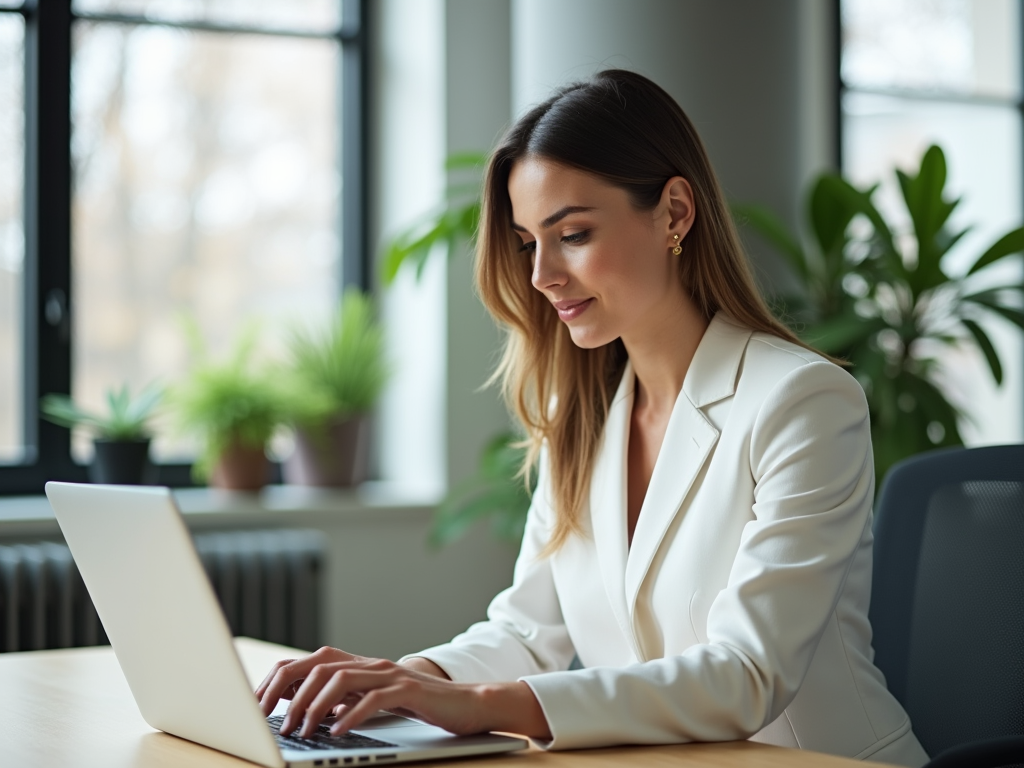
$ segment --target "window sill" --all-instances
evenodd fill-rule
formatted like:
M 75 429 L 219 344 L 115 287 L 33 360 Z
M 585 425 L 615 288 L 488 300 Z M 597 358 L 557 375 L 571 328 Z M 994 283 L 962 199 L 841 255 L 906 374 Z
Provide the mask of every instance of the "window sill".
M 314 525 L 329 517 L 334 523 L 342 519 L 357 522 L 365 519 L 397 521 L 411 516 L 419 520 L 429 516 L 439 501 L 437 497 L 387 483 L 369 482 L 351 490 L 322 489 L 283 485 L 269 486 L 259 493 L 234 492 L 207 488 L 174 489 L 174 497 L 190 528 L 229 527 L 245 527 L 251 525 Z M 0 540 L 38 536 L 48 537 L 61 535 L 51 508 L 44 495 L 0 497 Z

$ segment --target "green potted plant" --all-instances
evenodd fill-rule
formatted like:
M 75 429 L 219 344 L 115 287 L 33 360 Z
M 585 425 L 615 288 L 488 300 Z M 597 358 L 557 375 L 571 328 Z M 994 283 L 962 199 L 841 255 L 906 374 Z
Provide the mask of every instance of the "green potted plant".
M 1006 257 L 1024 251 L 1024 227 L 1009 231 L 976 256 L 964 274 L 951 274 L 946 256 L 970 228 L 952 228 L 950 218 L 960 201 L 946 196 L 946 158 L 938 146 L 927 149 L 916 172 L 895 171 L 911 226 L 903 230 L 887 222 L 871 199 L 878 185 L 860 190 L 839 176 L 828 172 L 812 182 L 806 210 L 810 233 L 805 245 L 763 207 L 735 206 L 737 217 L 751 225 L 784 256 L 797 289 L 778 296 L 780 316 L 804 339 L 825 352 L 845 360 L 866 391 L 870 411 L 876 475 L 880 480 L 895 462 L 931 447 L 962 445 L 958 421 L 966 416 L 947 397 L 940 385 L 940 352 L 952 347 L 972 346 L 981 351 L 997 384 L 1002 383 L 1002 363 L 981 322 L 989 317 L 1024 328 L 1024 312 L 1020 309 L 1024 285 L 994 285 L 987 269 Z M 855 218 L 867 224 L 858 229 Z
M 228 360 L 219 362 L 202 359 L 194 365 L 187 377 L 169 392 L 169 403 L 183 429 L 199 435 L 202 442 L 201 452 L 192 468 L 197 479 L 208 481 L 211 486 L 228 490 L 257 491 L 269 482 L 270 466 L 265 447 L 285 415 L 286 402 L 275 371 L 255 366 L 252 361 L 253 336 L 250 332 L 238 345 Z
M 106 391 L 107 414 L 101 414 L 82 408 L 66 395 L 50 394 L 43 397 L 40 403 L 41 417 L 66 428 L 83 427 L 93 433 L 94 457 L 89 469 L 91 482 L 106 484 L 143 484 L 151 436 L 149 422 L 161 399 L 162 390 L 159 386 L 151 385 L 141 391 L 138 397 L 131 398 L 127 384 L 118 389 L 111 388 Z
M 352 288 L 344 294 L 340 309 L 328 327 L 320 332 L 295 328 L 290 338 L 291 368 L 287 377 L 288 399 L 287 413 L 295 427 L 295 452 L 284 462 L 283 475 L 286 483 L 324 487 L 345 487 L 357 484 L 365 478 L 370 413 L 380 396 L 388 377 L 382 329 L 375 319 L 370 298 Z

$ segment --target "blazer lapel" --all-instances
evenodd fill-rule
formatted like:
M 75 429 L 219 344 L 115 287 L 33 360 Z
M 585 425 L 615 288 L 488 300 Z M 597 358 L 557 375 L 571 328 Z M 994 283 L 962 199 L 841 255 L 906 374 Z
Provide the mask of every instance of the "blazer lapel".
M 625 569 L 625 598 L 629 612 L 632 617 L 640 588 L 668 528 L 676 516 L 695 479 L 711 452 L 719 433 L 684 394 L 680 393 L 673 410 L 636 526 Z
M 619 387 L 612 401 L 604 428 L 602 442 L 595 461 L 590 484 L 590 507 L 591 523 L 600 570 L 609 603 L 622 632 L 637 658 L 640 658 L 626 604 L 624 580 L 627 556 L 626 510 L 626 464 L 628 431 L 632 408 L 635 377 L 631 365 L 627 362 Z
M 641 510 L 626 563 L 624 589 L 631 625 L 638 593 L 665 535 L 717 441 L 719 433 L 701 410 L 705 406 L 734 394 L 739 367 L 751 332 L 734 325 L 720 313 L 713 318 L 700 343 L 689 368 L 681 391 L 676 400 Z M 623 449 L 628 438 L 629 413 L 627 413 Z M 625 500 L 622 514 L 625 518 Z

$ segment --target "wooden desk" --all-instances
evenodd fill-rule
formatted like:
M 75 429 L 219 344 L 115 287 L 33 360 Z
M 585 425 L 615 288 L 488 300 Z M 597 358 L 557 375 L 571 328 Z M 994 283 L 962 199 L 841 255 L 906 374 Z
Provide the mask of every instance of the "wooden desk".
M 251 763 L 151 729 L 141 717 L 110 647 L 0 654 L 0 765 L 4 768 L 55 768 L 63 765 L 78 768 L 151 768 L 188 766 L 198 768 L 253 768 Z M 631 747 L 548 753 L 536 749 L 495 757 L 423 764 L 428 767 L 448 764 L 462 768 L 610 768 L 628 765 L 724 768 L 755 766 L 762 768 L 850 768 L 865 764 L 836 757 L 742 741 L 716 744 L 699 744 L 658 747 Z M 277 645 L 241 638 L 235 643 L 253 686 L 261 680 L 274 661 L 302 653 Z

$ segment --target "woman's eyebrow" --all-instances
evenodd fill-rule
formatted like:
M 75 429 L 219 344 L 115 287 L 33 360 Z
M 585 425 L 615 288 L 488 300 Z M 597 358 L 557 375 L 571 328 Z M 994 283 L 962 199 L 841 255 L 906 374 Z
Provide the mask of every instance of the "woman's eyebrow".
M 584 206 L 565 206 L 548 217 L 541 222 L 541 228 L 549 228 L 568 215 L 575 213 L 592 211 L 596 208 Z M 526 232 L 526 228 L 514 222 L 511 225 L 514 230 L 522 232 Z

